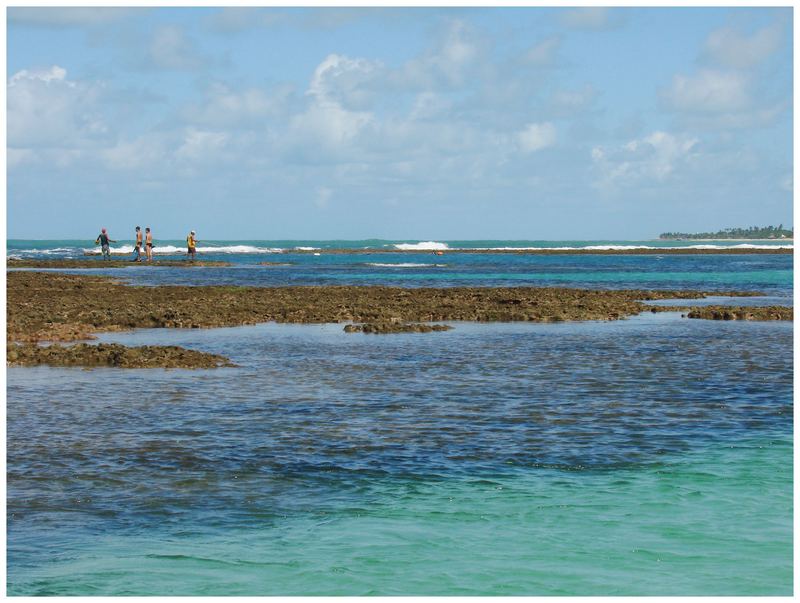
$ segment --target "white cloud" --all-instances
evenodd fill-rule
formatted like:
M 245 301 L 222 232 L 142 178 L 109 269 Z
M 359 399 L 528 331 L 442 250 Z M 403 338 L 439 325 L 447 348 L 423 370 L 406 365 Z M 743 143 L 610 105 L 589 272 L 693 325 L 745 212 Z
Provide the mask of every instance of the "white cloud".
M 439 119 L 445 117 L 453 105 L 452 101 L 440 94 L 429 92 L 424 92 L 417 95 L 414 100 L 413 107 L 410 114 L 410 119 L 415 120 L 422 120 Z
M 462 86 L 468 80 L 468 76 L 482 60 L 483 48 L 474 31 L 462 21 L 455 20 L 450 22 L 448 27 L 436 45 L 420 56 L 407 62 L 398 74 L 394 74 L 395 84 L 405 89 L 430 90 Z
M 555 35 L 547 38 L 539 42 L 526 51 L 523 55 L 522 59 L 524 63 L 535 66 L 548 66 L 554 63 L 556 59 L 558 51 L 561 45 L 561 36 Z
M 725 28 L 713 31 L 706 40 L 705 48 L 706 60 L 727 67 L 734 68 L 747 69 L 755 66 L 769 58 L 781 45 L 783 37 L 783 26 L 777 22 L 758 30 L 749 36 L 731 28 Z
M 543 123 L 533 123 L 529 124 L 521 131 L 517 135 L 517 139 L 520 149 L 526 153 L 532 153 L 554 145 L 556 141 L 557 135 L 555 126 L 547 121 Z
M 225 148 L 229 140 L 229 136 L 225 132 L 206 131 L 193 128 L 188 128 L 181 146 L 177 150 L 175 154 L 178 160 L 186 161 L 192 163 L 206 163 L 220 159 L 220 154 Z
M 364 108 L 369 106 L 376 93 L 376 89 L 370 85 L 382 76 L 383 64 L 377 61 L 369 61 L 363 58 L 353 59 L 342 55 L 330 54 L 317 66 L 311 80 L 307 94 L 316 97 L 319 102 L 332 102 L 350 108 Z
M 719 130 L 761 127 L 773 124 L 790 105 L 791 90 L 773 79 L 773 74 L 767 72 L 764 63 L 781 47 L 784 25 L 777 21 L 748 35 L 731 28 L 718 29 L 709 33 L 699 60 L 702 67 L 692 74 L 676 74 L 668 87 L 659 92 L 665 107 L 679 114 L 681 126 L 685 128 Z
M 167 168 L 173 154 L 166 136 L 154 134 L 146 134 L 131 140 L 119 141 L 114 145 L 99 151 L 99 159 L 106 168 L 123 171 L 141 172 L 157 168 Z
M 186 37 L 182 29 L 174 26 L 162 26 L 155 30 L 148 49 L 148 58 L 152 66 L 160 69 L 171 70 L 192 70 L 201 66 L 203 62 L 196 50 L 193 43 Z
M 270 119 L 284 117 L 290 110 L 290 105 L 294 91 L 290 85 L 278 86 L 269 90 L 257 88 L 249 88 L 237 91 L 222 83 L 214 83 L 205 91 L 205 98 L 199 103 L 193 103 L 184 108 L 181 113 L 184 119 L 193 124 L 208 126 L 233 128 L 240 127 L 256 127 Z
M 664 98 L 672 108 L 679 111 L 702 112 L 726 112 L 742 110 L 751 104 L 750 91 L 750 80 L 745 74 L 733 71 L 721 71 L 705 69 L 692 76 L 678 75 L 674 76 L 672 84 L 664 94 Z
M 651 186 L 664 181 L 671 177 L 681 168 L 693 160 L 699 140 L 685 134 L 673 134 L 662 131 L 656 131 L 639 139 L 634 139 L 616 147 L 595 146 L 591 151 L 591 156 L 597 177 L 594 184 L 600 188 L 613 188 L 643 185 Z
M 64 82 L 71 87 L 75 84 L 71 82 L 66 82 L 67 70 L 54 64 L 51 68 L 47 69 L 31 71 L 24 69 L 14 74 L 10 79 L 9 86 L 13 86 L 24 81 L 38 80 L 46 83 L 51 81 Z
M 22 148 L 46 147 L 77 148 L 96 144 L 110 136 L 110 129 L 97 105 L 100 87 L 67 80 L 67 70 L 55 64 L 47 70 L 21 70 L 10 78 L 7 90 L 7 143 L 9 147 Z

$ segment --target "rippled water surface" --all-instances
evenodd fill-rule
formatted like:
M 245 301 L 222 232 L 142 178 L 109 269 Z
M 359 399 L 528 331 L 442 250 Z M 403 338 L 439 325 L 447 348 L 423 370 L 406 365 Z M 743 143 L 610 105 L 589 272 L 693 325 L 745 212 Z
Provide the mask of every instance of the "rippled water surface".
M 682 320 L 679 312 L 638 316 L 626 321 L 555 324 L 456 324 L 452 332 L 382 336 L 343 333 L 340 325 L 274 325 L 212 330 L 145 330 L 102 337 L 127 344 L 168 343 L 225 354 L 239 367 L 209 371 L 8 369 L 8 587 L 11 594 L 792 594 L 792 324 Z
M 446 253 L 441 256 L 425 253 L 370 253 L 340 254 L 323 252 L 319 255 L 294 253 L 266 254 L 203 254 L 201 259 L 231 262 L 232 266 L 191 269 L 134 265 L 125 268 L 107 269 L 98 268 L 97 272 L 121 277 L 135 284 L 228 285 L 275 286 L 296 285 L 391 285 L 409 287 L 479 286 L 560 286 L 611 289 L 627 288 L 652 289 L 756 290 L 772 295 L 791 296 L 793 261 L 791 255 L 539 255 L 483 253 Z M 180 260 L 176 255 L 164 259 Z

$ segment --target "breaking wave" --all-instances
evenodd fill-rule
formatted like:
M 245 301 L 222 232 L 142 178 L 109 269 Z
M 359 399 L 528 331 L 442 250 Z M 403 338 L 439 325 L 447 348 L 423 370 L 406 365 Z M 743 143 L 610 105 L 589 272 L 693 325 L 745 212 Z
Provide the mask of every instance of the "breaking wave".
M 238 254 L 251 254 L 280 253 L 284 251 L 282 248 L 265 248 L 246 245 L 234 245 L 230 246 L 210 247 L 197 246 L 197 253 Z M 180 247 L 172 245 L 156 245 L 152 248 L 155 254 L 186 254 L 186 247 Z M 132 254 L 134 250 L 133 245 L 124 245 L 117 247 L 112 247 L 110 250 L 112 254 Z M 82 250 L 85 255 L 100 255 L 102 252 L 99 246 L 92 248 L 86 248 Z
M 397 249 L 405 251 L 416 250 L 448 250 L 449 246 L 445 243 L 430 241 L 415 243 L 400 243 L 392 245 Z
M 581 246 L 537 247 L 485 247 L 457 248 L 454 250 L 461 249 L 477 251 L 483 250 L 490 251 L 558 251 L 591 250 L 599 251 L 606 250 L 636 250 L 640 249 L 669 251 L 679 249 L 793 249 L 793 244 L 781 245 L 768 245 L 748 244 L 744 243 L 735 245 L 718 245 L 704 244 L 677 246 L 620 245 L 597 245 Z

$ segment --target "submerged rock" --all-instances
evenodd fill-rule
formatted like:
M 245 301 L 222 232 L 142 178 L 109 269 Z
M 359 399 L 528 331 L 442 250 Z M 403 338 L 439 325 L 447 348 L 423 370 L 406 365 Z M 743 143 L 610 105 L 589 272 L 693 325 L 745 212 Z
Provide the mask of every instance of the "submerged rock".
M 417 333 L 425 333 L 451 330 L 453 328 L 449 325 L 435 324 L 413 323 L 400 323 L 396 322 L 391 322 L 356 324 L 352 324 L 344 326 L 344 331 L 348 333 L 359 332 L 375 334 L 402 333 L 406 333 L 410 332 Z
M 766 321 L 770 320 L 793 321 L 793 308 L 784 306 L 753 307 L 731 306 L 704 306 L 702 307 L 692 307 L 686 315 L 688 318 L 699 319 L 722 320 L 749 320 Z

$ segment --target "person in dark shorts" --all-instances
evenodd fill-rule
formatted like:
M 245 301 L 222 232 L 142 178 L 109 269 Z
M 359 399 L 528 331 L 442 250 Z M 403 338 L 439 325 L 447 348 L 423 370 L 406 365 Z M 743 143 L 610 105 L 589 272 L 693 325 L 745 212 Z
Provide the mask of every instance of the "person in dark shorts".
M 147 260 L 149 263 L 152 259 L 152 251 L 153 245 L 152 234 L 149 227 L 146 227 L 145 232 L 146 232 L 145 237 L 145 248 Z
M 111 240 L 108 235 L 106 228 L 102 228 L 100 233 L 97 238 L 95 242 L 96 245 L 101 245 L 102 255 L 104 260 L 110 260 L 110 242 L 118 242 L 115 240 Z
M 141 262 L 141 250 L 143 242 L 143 237 L 140 226 L 136 226 L 136 239 L 134 251 L 134 256 L 132 260 L 136 262 Z
M 193 229 L 187 237 L 187 252 L 191 259 L 191 261 L 195 261 L 196 247 L 197 241 L 195 237 L 195 232 Z

